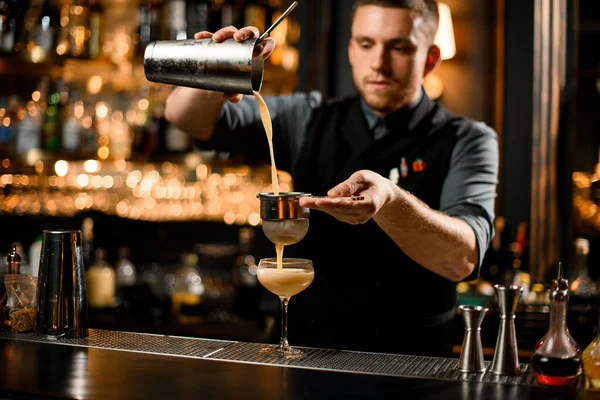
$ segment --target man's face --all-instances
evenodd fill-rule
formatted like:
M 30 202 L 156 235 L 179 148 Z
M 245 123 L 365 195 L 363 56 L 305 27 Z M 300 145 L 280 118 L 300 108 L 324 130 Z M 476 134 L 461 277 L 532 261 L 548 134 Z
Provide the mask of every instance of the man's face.
M 423 77 L 430 44 L 422 28 L 423 20 L 418 14 L 406 9 L 366 5 L 357 8 L 352 24 L 352 35 L 349 46 L 349 57 L 355 84 L 359 93 L 374 112 L 382 117 L 400 108 L 410 105 L 418 96 Z

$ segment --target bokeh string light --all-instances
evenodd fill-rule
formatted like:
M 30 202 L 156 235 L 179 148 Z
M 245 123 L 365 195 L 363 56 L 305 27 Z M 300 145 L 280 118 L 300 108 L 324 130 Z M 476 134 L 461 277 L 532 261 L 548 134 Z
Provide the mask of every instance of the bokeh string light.
M 150 221 L 217 221 L 232 225 L 247 225 L 256 226 L 260 224 L 260 201 L 255 197 L 258 193 L 271 191 L 269 166 L 257 167 L 239 166 L 217 167 L 208 163 L 200 163 L 194 168 L 169 162 L 159 164 L 126 162 L 125 167 L 117 162 L 101 162 L 97 160 L 70 162 L 58 160 L 49 168 L 40 166 L 33 175 L 5 173 L 0 166 L 0 214 L 31 215 L 72 216 L 80 212 L 93 210 L 130 219 Z M 290 175 L 284 172 L 279 172 L 281 191 L 292 191 L 292 183 Z

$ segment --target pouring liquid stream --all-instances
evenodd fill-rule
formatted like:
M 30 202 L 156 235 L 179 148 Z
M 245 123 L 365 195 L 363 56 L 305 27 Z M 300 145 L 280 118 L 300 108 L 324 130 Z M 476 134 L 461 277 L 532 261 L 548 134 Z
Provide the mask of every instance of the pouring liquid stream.
M 274 195 L 279 195 L 279 186 L 275 161 L 274 157 L 273 142 L 273 136 L 272 123 L 269 112 L 267 106 L 262 97 L 258 92 L 254 91 L 253 92 L 258 102 L 259 110 L 264 128 L 266 133 L 269 146 L 271 161 L 271 171 L 273 191 Z
M 274 155 L 273 144 L 273 136 L 272 123 L 268 109 L 268 108 L 261 95 L 257 92 L 253 91 L 254 96 L 256 97 L 262 122 L 266 133 L 269 146 L 271 161 L 271 172 L 273 192 L 275 195 L 279 195 L 279 186 L 277 172 Z M 283 256 L 284 244 L 280 243 L 276 243 L 277 267 L 277 272 L 282 272 L 283 268 L 282 262 Z

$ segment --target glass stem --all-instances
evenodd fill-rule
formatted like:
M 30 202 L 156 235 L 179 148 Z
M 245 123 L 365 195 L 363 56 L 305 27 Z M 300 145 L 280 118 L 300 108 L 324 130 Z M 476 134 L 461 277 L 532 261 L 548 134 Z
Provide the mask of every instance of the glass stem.
M 280 342 L 279 347 L 285 349 L 289 347 L 287 336 L 288 326 L 288 306 L 290 298 L 288 297 L 280 297 L 282 313 L 281 330 L 281 338 Z

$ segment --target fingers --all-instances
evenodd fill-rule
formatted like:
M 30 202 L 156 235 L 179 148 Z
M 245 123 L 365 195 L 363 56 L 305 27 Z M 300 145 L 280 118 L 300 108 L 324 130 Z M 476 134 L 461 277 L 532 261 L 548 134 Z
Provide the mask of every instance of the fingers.
M 214 33 L 206 31 L 202 31 L 194 34 L 194 39 L 201 39 L 212 38 Z
M 232 93 L 225 93 L 223 94 L 224 98 L 233 103 L 237 103 L 238 102 L 243 98 L 243 95 L 242 94 Z
M 215 42 L 221 42 L 229 38 L 233 38 L 239 42 L 247 40 L 255 37 L 259 37 L 259 31 L 257 27 L 251 26 L 245 27 L 238 30 L 235 26 L 228 26 L 217 31 L 212 37 Z
M 242 41 L 256 37 L 260 37 L 259 29 L 253 26 L 249 26 L 239 29 L 233 36 L 236 41 Z
M 212 37 L 215 42 L 221 42 L 229 38 L 232 38 L 236 32 L 238 32 L 237 28 L 233 26 L 230 26 L 222 28 L 214 33 L 213 37 Z
M 356 200 L 350 197 L 338 198 L 317 198 L 305 196 L 301 196 L 299 199 L 299 204 L 301 207 L 305 207 L 322 210 L 323 211 L 343 211 L 347 212 L 353 210 L 361 209 L 369 200 Z
M 273 52 L 275 48 L 276 44 L 276 41 L 272 38 L 268 37 L 256 45 L 253 56 L 255 57 L 259 56 L 259 55 L 263 57 L 263 59 L 267 59 Z
M 359 192 L 363 187 L 362 182 L 356 181 L 352 176 L 347 180 L 339 184 L 333 188 L 328 191 L 327 195 L 330 197 L 344 197 L 351 196 Z
M 332 197 L 349 196 L 356 195 L 360 192 L 374 185 L 376 179 L 379 175 L 371 171 L 366 170 L 362 170 L 354 173 L 345 181 L 339 184 L 328 192 L 328 196 Z

